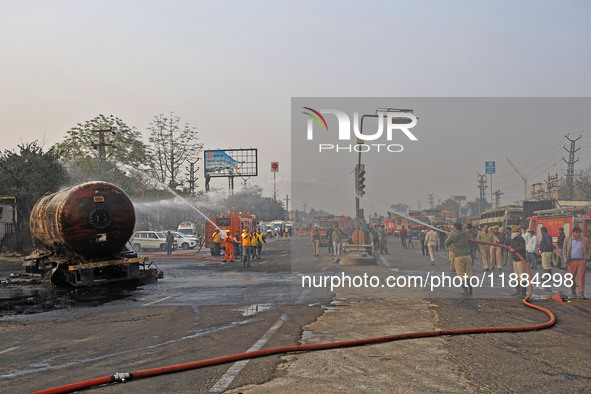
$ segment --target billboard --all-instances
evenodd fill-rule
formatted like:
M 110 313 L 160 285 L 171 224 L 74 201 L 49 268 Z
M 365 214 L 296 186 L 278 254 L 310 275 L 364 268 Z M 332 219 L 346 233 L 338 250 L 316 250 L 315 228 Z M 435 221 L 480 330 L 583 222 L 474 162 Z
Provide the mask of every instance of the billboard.
M 236 149 L 214 150 L 208 150 L 204 151 L 204 173 L 205 177 L 231 177 L 236 176 L 245 177 L 258 176 L 257 148 L 251 148 L 249 149 Z

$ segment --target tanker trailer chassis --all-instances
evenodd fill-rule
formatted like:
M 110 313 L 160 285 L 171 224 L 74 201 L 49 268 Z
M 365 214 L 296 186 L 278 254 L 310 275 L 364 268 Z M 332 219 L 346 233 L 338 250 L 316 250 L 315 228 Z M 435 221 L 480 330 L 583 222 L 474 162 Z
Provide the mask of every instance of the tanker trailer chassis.
M 44 278 L 48 278 L 57 286 L 69 285 L 74 287 L 91 286 L 119 282 L 133 282 L 140 284 L 156 282 L 158 278 L 162 278 L 163 274 L 154 263 L 147 264 L 149 257 L 115 258 L 93 261 L 83 261 L 79 259 L 58 257 L 40 251 L 36 251 L 25 258 L 24 264 L 27 273 L 39 274 Z

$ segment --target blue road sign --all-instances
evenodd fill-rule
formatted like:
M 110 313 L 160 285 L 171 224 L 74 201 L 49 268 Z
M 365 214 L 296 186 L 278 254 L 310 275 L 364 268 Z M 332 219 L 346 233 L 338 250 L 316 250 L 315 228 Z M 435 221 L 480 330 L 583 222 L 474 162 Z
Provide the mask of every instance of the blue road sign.
M 495 161 L 486 161 L 485 164 L 486 174 L 495 174 Z

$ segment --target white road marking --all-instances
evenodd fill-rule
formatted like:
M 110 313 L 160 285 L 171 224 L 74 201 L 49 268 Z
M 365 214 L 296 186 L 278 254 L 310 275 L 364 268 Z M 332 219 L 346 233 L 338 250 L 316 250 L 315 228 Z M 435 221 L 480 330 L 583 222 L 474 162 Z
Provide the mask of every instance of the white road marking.
M 16 346 L 14 347 L 8 348 L 4 350 L 0 351 L 0 354 L 4 354 L 14 350 L 18 348 L 19 347 L 21 346 Z
M 227 388 L 250 360 L 242 360 L 234 363 L 228 370 L 216 383 L 210 390 L 210 392 L 224 392 Z M 285 320 L 289 317 L 283 313 L 281 316 L 265 334 L 250 348 L 245 352 L 250 352 L 260 350 L 282 325 Z
M 171 295 L 155 301 L 144 304 L 141 306 L 146 306 L 161 302 L 162 301 L 163 301 L 172 297 L 172 295 Z

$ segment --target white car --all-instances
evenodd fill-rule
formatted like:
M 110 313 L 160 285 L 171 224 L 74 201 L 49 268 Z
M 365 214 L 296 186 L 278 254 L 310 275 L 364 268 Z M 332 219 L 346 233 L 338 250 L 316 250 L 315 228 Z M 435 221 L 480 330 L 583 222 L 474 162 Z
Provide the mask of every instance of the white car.
M 150 231 L 136 231 L 133 236 L 131 240 L 132 245 L 134 250 L 138 251 L 152 249 L 162 250 L 162 251 L 166 250 L 166 234 L 162 232 Z M 177 249 L 177 242 L 175 241 L 173 245 L 173 250 Z
M 195 237 L 181 233 L 177 231 L 171 231 L 172 235 L 174 236 L 175 240 L 179 247 L 181 247 L 185 250 L 190 249 L 194 249 L 199 243 L 198 239 Z

